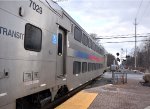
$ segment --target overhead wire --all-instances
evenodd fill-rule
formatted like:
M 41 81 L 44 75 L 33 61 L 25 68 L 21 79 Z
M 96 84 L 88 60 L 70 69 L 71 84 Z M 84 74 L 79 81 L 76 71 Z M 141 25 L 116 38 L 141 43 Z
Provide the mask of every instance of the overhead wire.
M 121 41 L 119 42 L 106 42 L 102 43 L 102 44 L 106 43 L 104 44 L 109 43 L 121 43 L 134 42 L 135 44 L 135 41 Z M 137 42 L 150 41 L 150 40 L 138 40 Z
M 113 39 L 116 38 L 114 39 L 118 38 L 116 39 L 121 38 L 134 38 L 136 36 L 132 36 L 130 37 L 106 37 L 108 38 L 103 37 L 95 38 L 96 39 Z M 150 37 L 148 36 L 137 36 L 138 37 Z
M 136 14 L 135 19 L 137 19 L 139 13 L 143 2 L 143 0 L 141 0 L 141 1 Z
M 145 16 L 145 14 L 146 14 L 148 9 L 150 5 L 150 1 L 148 1 L 148 2 L 145 9 L 144 10 L 142 15 L 140 19 L 139 20 L 141 23 L 142 21 Z
M 136 34 L 128 34 L 120 35 L 122 34 L 118 35 L 114 35 L 102 36 L 97 36 L 100 37 L 110 37 L 123 36 L 132 36 Z M 145 34 L 150 35 L 150 33 L 141 33 L 136 35 L 140 35 Z

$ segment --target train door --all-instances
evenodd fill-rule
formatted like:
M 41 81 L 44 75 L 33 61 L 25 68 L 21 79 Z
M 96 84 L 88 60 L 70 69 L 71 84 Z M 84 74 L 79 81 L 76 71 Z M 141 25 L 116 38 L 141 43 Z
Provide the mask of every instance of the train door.
M 66 36 L 66 31 L 59 27 L 58 35 L 58 39 L 57 54 L 57 65 L 56 69 L 57 73 L 57 78 L 63 78 L 65 76 L 66 72 L 66 41 L 67 43 Z

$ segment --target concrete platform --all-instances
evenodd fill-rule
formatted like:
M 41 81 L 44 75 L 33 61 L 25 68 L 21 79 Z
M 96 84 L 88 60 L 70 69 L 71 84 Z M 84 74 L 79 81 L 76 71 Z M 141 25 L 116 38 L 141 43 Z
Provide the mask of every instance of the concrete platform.
M 103 76 L 105 77 L 102 79 L 100 79 L 94 83 L 96 84 L 88 87 L 84 91 L 80 92 L 71 98 L 61 105 L 56 108 L 57 109 L 150 109 L 150 87 L 143 86 L 139 83 L 142 79 L 142 76 L 144 75 L 134 74 L 129 74 L 128 77 L 129 75 L 128 83 L 126 84 L 122 84 L 114 85 L 110 84 L 110 80 L 107 84 L 108 79 L 111 74 L 109 73 Z
M 91 93 L 84 91 L 82 91 L 78 93 L 69 99 L 65 102 L 59 106 L 54 109 L 87 109 L 98 94 L 97 93 L 93 93 L 89 92 Z
M 143 86 L 139 83 L 141 80 L 140 75 L 135 75 L 137 74 L 131 75 L 130 73 L 130 78 L 128 79 L 128 83 L 126 84 L 121 84 L 115 85 L 109 84 L 101 86 L 88 89 L 85 90 L 88 92 L 98 93 L 98 96 L 96 98 L 88 108 L 89 109 L 150 109 L 150 87 Z M 131 78 L 132 77 L 134 78 Z M 136 78 L 137 77 L 139 78 Z

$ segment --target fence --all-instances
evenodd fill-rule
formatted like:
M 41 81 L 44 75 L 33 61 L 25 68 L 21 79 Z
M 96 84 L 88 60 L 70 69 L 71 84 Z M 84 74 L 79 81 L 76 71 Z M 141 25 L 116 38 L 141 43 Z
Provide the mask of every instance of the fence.
M 127 83 L 127 73 L 125 72 L 112 72 L 113 84 L 118 84 L 122 83 L 123 84 Z

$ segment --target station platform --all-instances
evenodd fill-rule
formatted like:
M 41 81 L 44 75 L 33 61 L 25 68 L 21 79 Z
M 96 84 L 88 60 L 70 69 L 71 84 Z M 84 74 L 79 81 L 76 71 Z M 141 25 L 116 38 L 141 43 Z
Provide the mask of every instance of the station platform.
M 130 76 L 128 80 L 128 83 L 124 84 L 119 84 L 115 85 L 111 84 L 102 84 L 102 80 L 100 80 L 100 86 L 98 86 L 98 82 L 95 83 L 97 84 L 90 87 L 89 87 L 78 93 L 74 96 L 56 108 L 57 109 L 150 109 L 150 87 L 143 86 L 139 83 L 141 80 L 141 78 L 137 78 L 140 76 L 135 74 Z
M 65 102 L 61 104 L 61 105 L 56 108 L 57 109 L 87 109 L 96 97 L 98 94 L 99 93 L 85 92 L 87 91 L 82 91 L 78 93 L 69 99 Z

